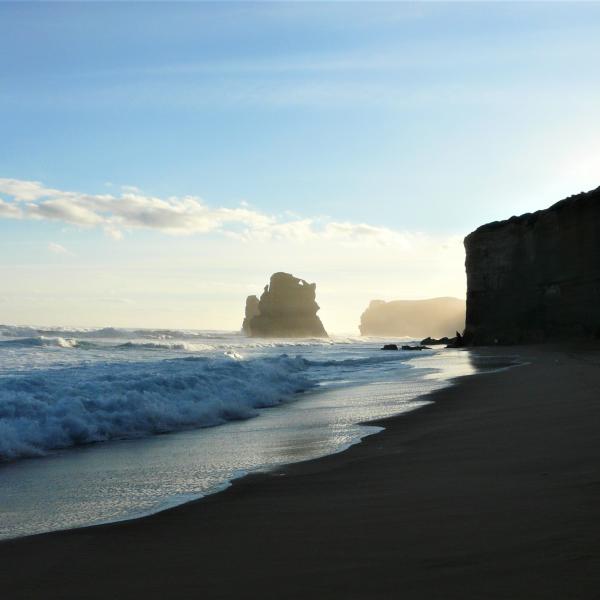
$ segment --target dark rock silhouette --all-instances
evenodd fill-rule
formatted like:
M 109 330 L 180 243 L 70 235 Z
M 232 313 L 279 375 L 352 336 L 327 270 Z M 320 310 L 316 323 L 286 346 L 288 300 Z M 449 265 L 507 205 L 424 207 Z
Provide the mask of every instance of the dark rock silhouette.
M 437 339 L 429 337 L 426 338 L 421 341 L 421 346 L 434 345 L 444 345 L 448 348 L 459 348 L 464 347 L 464 339 L 462 335 L 457 331 L 455 337 L 452 338 L 444 337 Z
M 417 338 L 427 334 L 436 337 L 447 336 L 457 329 L 463 330 L 465 321 L 465 301 L 455 298 L 443 297 L 423 300 L 399 300 L 388 302 L 380 300 L 373 300 L 362 314 L 359 328 L 362 335 L 393 336 L 403 336 Z
M 504 344 L 598 337 L 600 333 L 600 187 L 592 191 L 567 198 L 545 210 L 482 226 L 465 238 L 467 282 L 468 291 L 465 339 L 468 344 Z
M 392 350 L 396 351 L 399 349 L 397 345 L 395 344 L 385 344 L 382 348 L 382 350 Z
M 242 331 L 247 335 L 251 335 L 250 322 L 255 316 L 260 315 L 259 306 L 259 298 L 255 295 L 249 295 L 246 300 L 245 313 L 245 317 L 242 326 Z
M 449 340 L 446 346 L 448 348 L 461 348 L 465 347 L 465 340 L 463 336 L 457 331 L 455 337 Z
M 453 338 L 444 337 L 437 339 L 431 337 L 427 337 L 421 341 L 421 345 L 444 345 L 449 343 Z
M 400 348 L 405 351 L 419 351 L 429 349 L 432 349 L 427 346 L 423 345 L 412 346 L 410 345 L 404 345 Z
M 319 307 L 315 300 L 316 292 L 316 284 L 311 284 L 288 273 L 278 272 L 271 276 L 269 285 L 265 286 L 264 291 L 259 301 L 255 304 L 256 296 L 248 296 L 246 303 L 246 316 L 244 320 L 243 329 L 246 334 L 255 337 L 327 337 L 327 334 L 317 314 Z

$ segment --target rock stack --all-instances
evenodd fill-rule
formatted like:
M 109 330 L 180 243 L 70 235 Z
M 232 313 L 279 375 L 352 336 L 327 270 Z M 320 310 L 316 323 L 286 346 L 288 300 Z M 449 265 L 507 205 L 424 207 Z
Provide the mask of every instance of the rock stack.
M 316 294 L 316 283 L 311 284 L 288 273 L 279 272 L 272 275 L 259 300 L 256 296 L 248 296 L 246 303 L 246 309 L 245 318 L 242 327 L 245 334 L 253 337 L 327 337 L 327 334 L 317 314 L 319 307 L 315 300 Z

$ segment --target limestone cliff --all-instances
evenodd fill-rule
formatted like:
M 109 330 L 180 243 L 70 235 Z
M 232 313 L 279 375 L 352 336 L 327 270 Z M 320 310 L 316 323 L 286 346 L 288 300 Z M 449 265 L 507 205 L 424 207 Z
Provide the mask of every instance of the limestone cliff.
M 316 284 L 311 284 L 290 274 L 279 272 L 272 275 L 257 305 L 251 300 L 257 296 L 249 296 L 246 303 L 246 317 L 242 328 L 246 334 L 255 337 L 327 337 L 327 334 L 317 314 L 319 307 L 315 300 L 316 294 Z
M 373 300 L 361 316 L 361 321 L 359 327 L 362 335 L 369 335 L 386 336 L 390 335 L 420 338 L 426 335 L 435 337 L 452 336 L 457 331 L 463 331 L 465 322 L 465 300 L 449 297 L 418 300 L 399 300 L 387 302 L 380 300 Z
M 484 225 L 465 238 L 467 283 L 466 341 L 473 344 L 539 342 L 560 339 L 597 337 L 600 333 L 600 188 L 562 200 L 548 209 Z

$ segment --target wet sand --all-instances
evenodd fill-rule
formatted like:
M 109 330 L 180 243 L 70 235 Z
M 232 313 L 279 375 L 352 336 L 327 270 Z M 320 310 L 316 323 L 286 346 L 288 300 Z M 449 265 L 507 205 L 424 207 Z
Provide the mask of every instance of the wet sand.
M 462 378 L 455 386 L 433 393 L 435 404 L 384 422 L 386 430 L 343 453 L 237 481 L 228 491 L 146 518 L 125 523 L 54 533 L 0 543 L 0 592 L 5 599 L 136 598 L 341 598 L 462 599 L 600 599 L 600 349 L 568 350 L 524 348 L 510 351 L 522 355 L 530 363 L 501 372 Z

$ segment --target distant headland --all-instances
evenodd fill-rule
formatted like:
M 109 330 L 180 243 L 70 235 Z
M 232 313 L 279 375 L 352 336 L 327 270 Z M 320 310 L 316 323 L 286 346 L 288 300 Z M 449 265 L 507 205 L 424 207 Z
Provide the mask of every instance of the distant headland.
M 361 316 L 359 328 L 362 335 L 394 336 L 418 338 L 426 336 L 441 337 L 453 335 L 455 331 L 463 331 L 465 324 L 465 301 L 451 297 L 436 298 L 419 300 L 398 300 L 387 302 L 380 300 L 373 300 Z
M 247 335 L 253 337 L 329 337 L 317 313 L 320 307 L 316 302 L 316 284 L 307 282 L 288 273 L 278 272 L 271 276 L 269 284 L 265 287 L 260 299 L 254 295 L 248 296 L 246 300 L 245 316 L 242 327 L 243 332 Z

